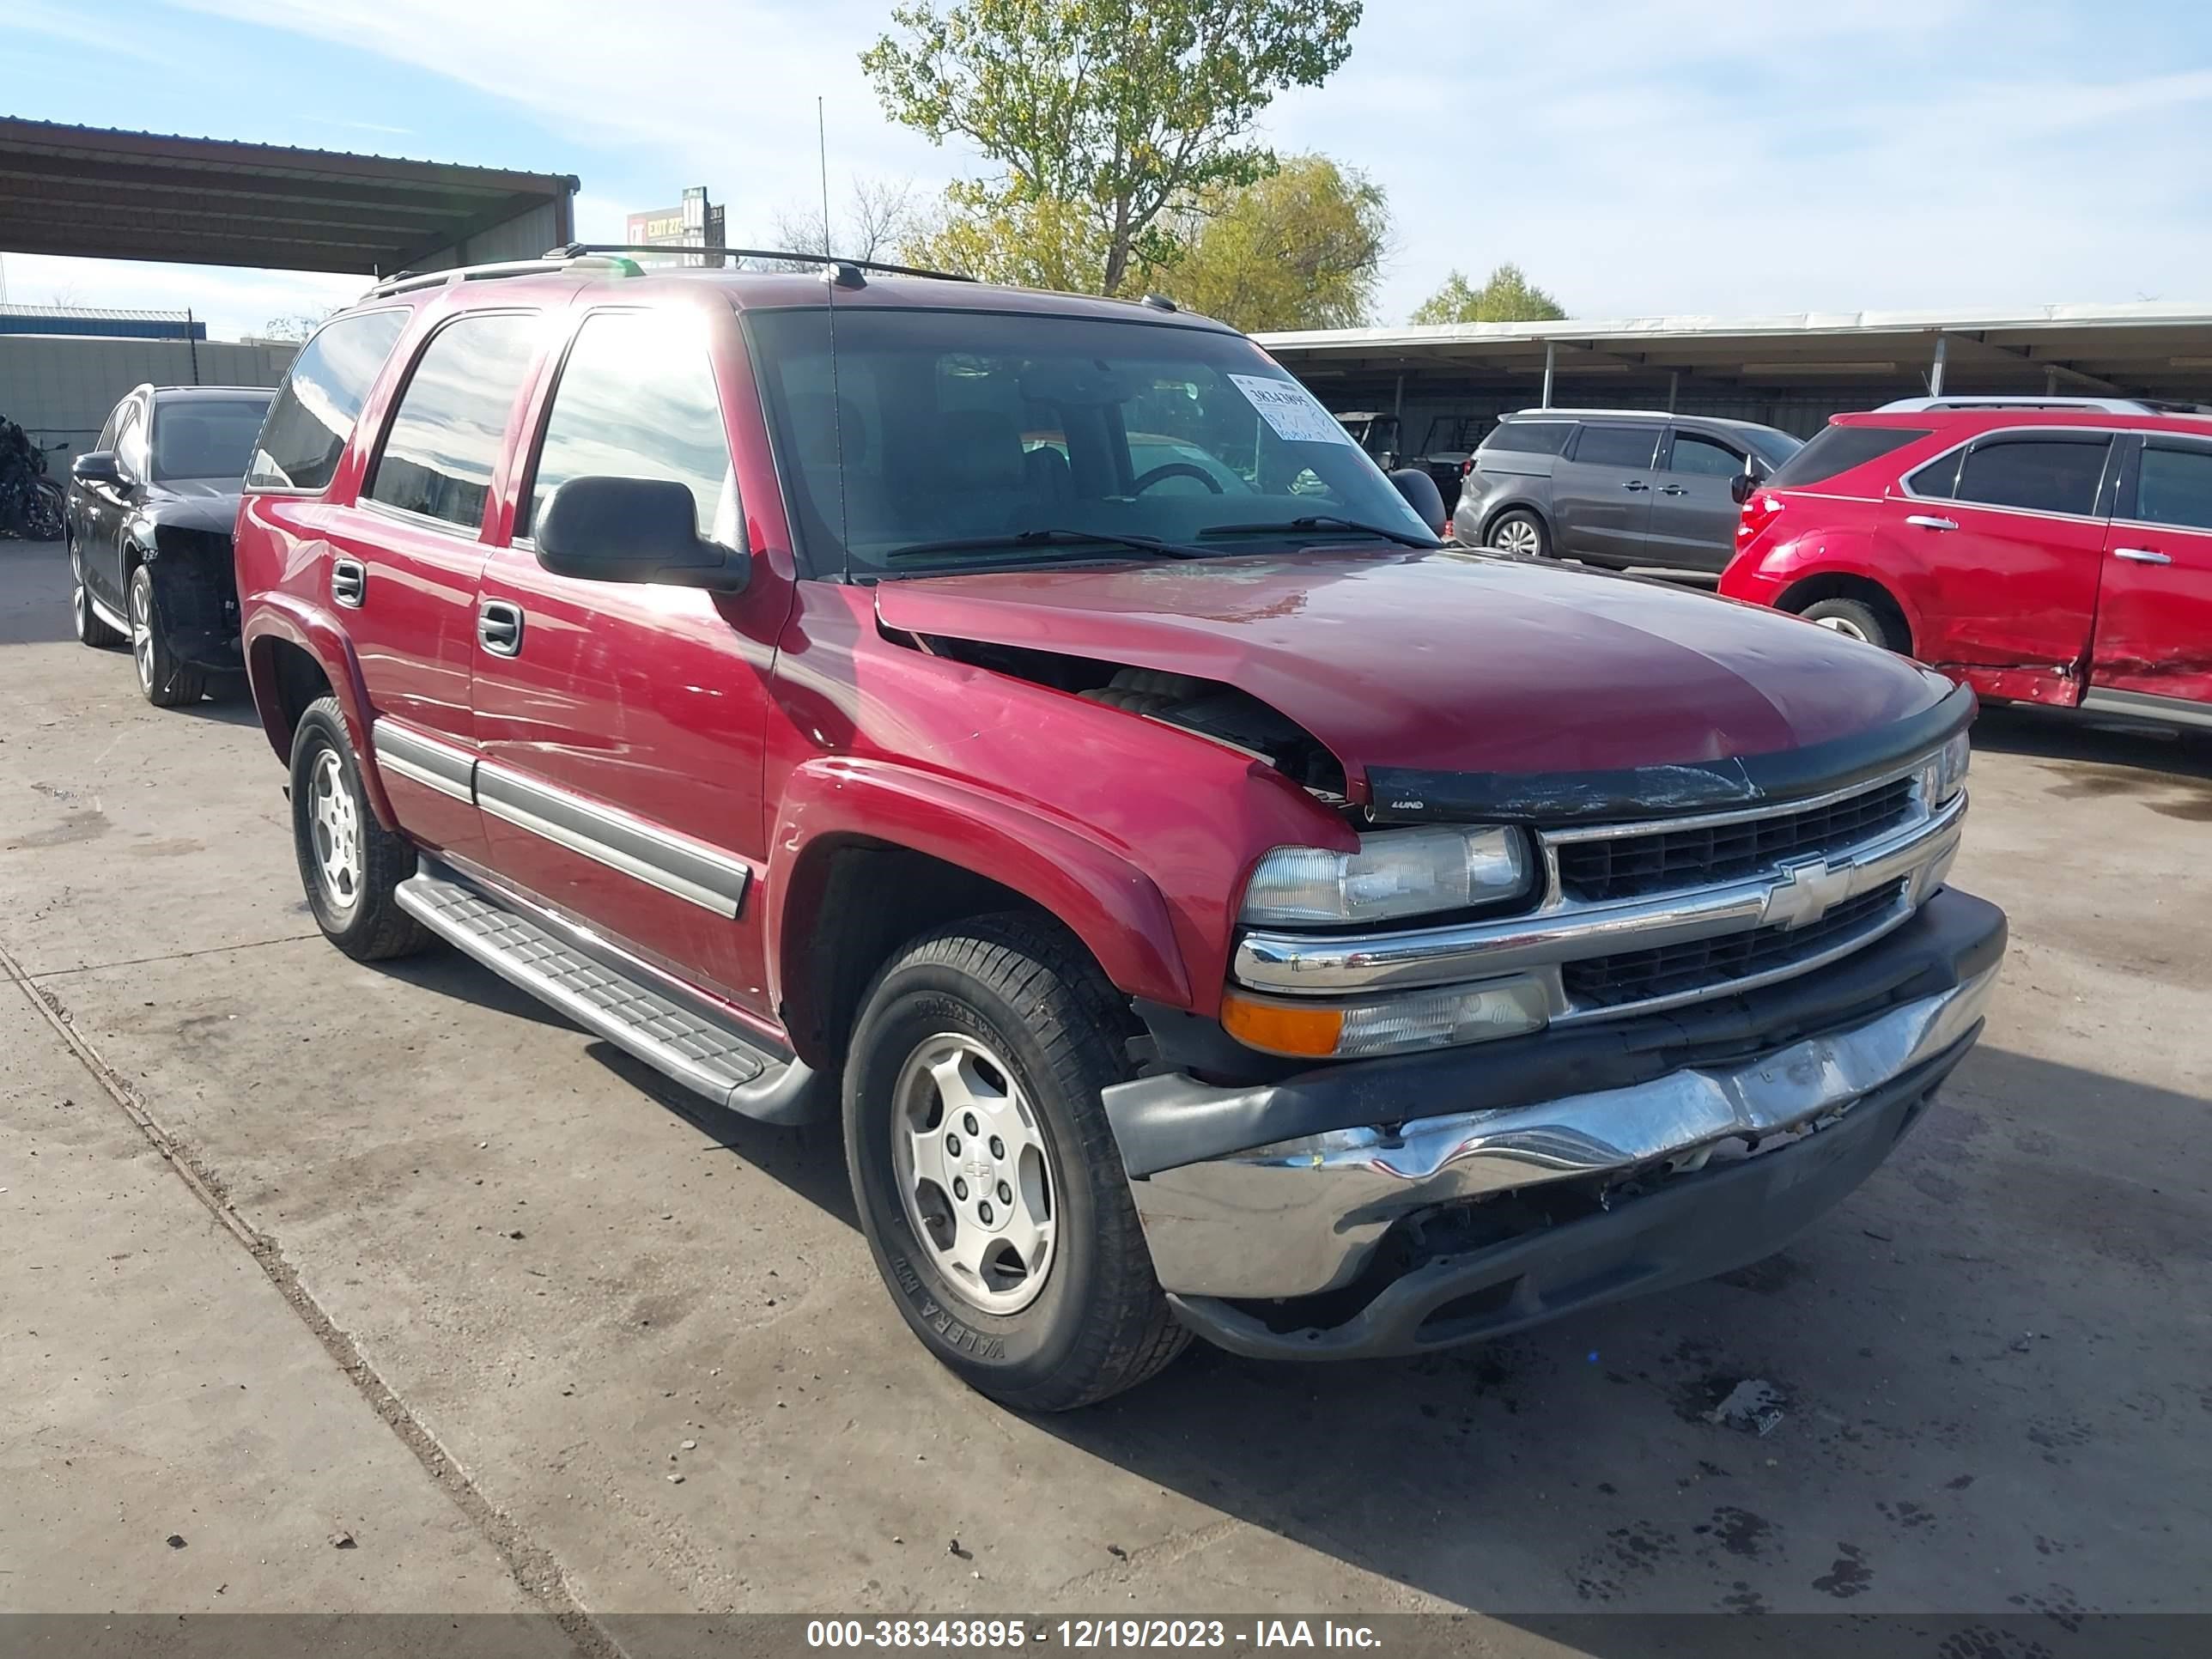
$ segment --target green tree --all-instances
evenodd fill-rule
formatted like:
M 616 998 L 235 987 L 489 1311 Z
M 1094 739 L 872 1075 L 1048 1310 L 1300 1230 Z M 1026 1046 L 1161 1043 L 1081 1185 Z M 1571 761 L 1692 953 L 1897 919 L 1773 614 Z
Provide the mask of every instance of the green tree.
M 1461 270 L 1452 270 L 1443 285 L 1413 312 L 1411 321 L 1416 325 L 1563 319 L 1567 314 L 1552 295 L 1529 283 L 1517 264 L 1507 263 L 1498 265 L 1481 289 L 1472 288 Z
M 986 244 L 996 245 L 1006 232 L 1083 231 L 1067 264 L 1097 274 L 1083 288 L 1115 294 L 1139 264 L 1164 267 L 1180 250 L 1172 216 L 1212 190 L 1249 184 L 1273 170 L 1273 156 L 1249 136 L 1255 121 L 1281 89 L 1317 85 L 1346 60 L 1363 0 L 954 0 L 940 13 L 936 0 L 915 0 L 893 9 L 893 28 L 860 58 L 888 115 L 941 143 L 951 137 L 969 141 L 1002 173 L 991 181 L 966 181 L 947 194 L 948 222 L 915 244 L 924 251 L 964 218 L 979 222 Z
M 1363 175 L 1320 155 L 1287 157 L 1276 171 L 1245 186 L 1218 188 L 1172 222 L 1182 247 L 1172 264 L 1145 273 L 1144 287 L 1164 293 L 1186 307 L 1245 330 L 1351 327 L 1368 322 L 1380 267 L 1389 244 L 1389 216 L 1386 193 Z

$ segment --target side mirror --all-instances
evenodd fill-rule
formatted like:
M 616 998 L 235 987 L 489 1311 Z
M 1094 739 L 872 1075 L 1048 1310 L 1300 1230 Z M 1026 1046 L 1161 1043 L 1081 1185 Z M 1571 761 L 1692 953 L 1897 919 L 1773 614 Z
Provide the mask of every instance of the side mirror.
M 1747 471 L 1735 474 L 1730 480 L 1729 492 L 1734 501 L 1740 506 L 1745 503 L 1764 482 L 1763 476 Z
M 70 471 L 73 478 L 83 483 L 115 485 L 123 482 L 118 463 L 113 452 L 96 450 L 81 454 L 72 462 Z
M 733 592 L 742 591 L 750 579 L 750 560 L 699 538 L 693 495 L 687 486 L 672 481 L 600 476 L 575 478 L 557 488 L 536 527 L 537 556 L 542 566 L 556 574 L 581 580 L 666 583 Z
M 1447 533 L 1449 522 L 1439 487 L 1425 468 L 1409 467 L 1390 471 L 1387 476 L 1425 526 L 1436 528 L 1440 537 Z

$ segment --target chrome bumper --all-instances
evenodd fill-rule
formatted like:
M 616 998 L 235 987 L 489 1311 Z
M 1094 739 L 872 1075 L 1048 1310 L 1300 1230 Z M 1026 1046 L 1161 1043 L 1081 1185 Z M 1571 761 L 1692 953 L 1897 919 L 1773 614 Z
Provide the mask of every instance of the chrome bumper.
M 1395 1133 L 1378 1127 L 1340 1129 L 1155 1172 L 1130 1184 L 1159 1279 L 1170 1293 L 1216 1297 L 1296 1297 L 1339 1288 L 1355 1279 L 1392 1223 L 1416 1210 L 1552 1182 L 1619 1176 L 1657 1166 L 1693 1167 L 1717 1147 L 1814 1127 L 1972 1035 L 1984 1015 L 1997 973 L 1993 965 L 1942 992 L 1898 1006 L 1853 1029 L 1784 1046 L 1731 1069 L 1684 1069 L 1642 1084 L 1522 1107 L 1413 1120 Z M 1193 1106 L 1202 1109 L 1207 1091 L 1192 1085 Z

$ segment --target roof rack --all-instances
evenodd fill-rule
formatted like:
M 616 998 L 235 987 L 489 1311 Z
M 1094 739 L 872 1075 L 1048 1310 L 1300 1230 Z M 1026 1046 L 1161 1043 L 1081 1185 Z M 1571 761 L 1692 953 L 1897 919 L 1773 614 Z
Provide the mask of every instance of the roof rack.
M 1875 412 L 1916 413 L 1984 410 L 2086 410 L 2113 414 L 2139 414 L 2160 412 L 2148 400 L 2123 397 L 2086 397 L 2014 395 L 1957 395 L 1897 399 L 1881 405 Z
M 620 274 L 638 274 L 638 268 L 628 261 L 608 258 L 567 257 L 558 249 L 542 258 L 481 264 L 420 273 L 403 270 L 378 281 L 363 297 L 376 298 L 459 283 L 574 270 L 583 266 Z
M 715 255 L 732 259 L 757 259 L 821 265 L 842 270 L 867 271 L 972 283 L 975 279 L 969 276 L 889 262 L 796 251 L 668 244 L 653 245 L 610 245 L 571 243 L 549 252 L 548 258 L 602 255 L 654 254 Z

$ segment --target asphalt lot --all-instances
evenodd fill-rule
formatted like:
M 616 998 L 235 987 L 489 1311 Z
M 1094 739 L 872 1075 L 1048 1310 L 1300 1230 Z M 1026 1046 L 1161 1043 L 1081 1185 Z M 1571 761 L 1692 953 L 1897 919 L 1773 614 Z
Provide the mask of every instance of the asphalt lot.
M 1485 1611 L 1511 1650 L 1516 1615 L 1606 1611 L 1950 1612 L 2046 1618 L 2054 1641 L 2085 1613 L 2212 1607 L 2212 1201 L 2203 1139 L 2212 1087 L 2212 746 L 2000 712 L 1978 729 L 1973 818 L 1954 880 L 2010 910 L 2014 944 L 1990 1027 L 1946 1100 L 1867 1188 L 1781 1255 L 1719 1281 L 1448 1357 L 1347 1369 L 1267 1368 L 1199 1351 L 1154 1385 L 1085 1415 L 1028 1421 L 968 1393 L 925 1359 L 877 1285 L 833 1139 L 716 1118 L 450 952 L 363 968 L 321 942 L 300 897 L 277 765 L 243 701 L 163 714 L 138 700 L 125 653 L 87 651 L 69 637 L 61 550 L 0 542 L 0 949 L 22 981 L 0 993 L 0 1608 L 726 1610 Z M 1705 1420 L 1720 1395 L 1750 1377 L 1771 1385 L 1784 1417 L 1765 1437 Z

